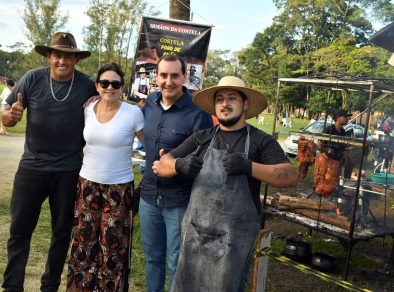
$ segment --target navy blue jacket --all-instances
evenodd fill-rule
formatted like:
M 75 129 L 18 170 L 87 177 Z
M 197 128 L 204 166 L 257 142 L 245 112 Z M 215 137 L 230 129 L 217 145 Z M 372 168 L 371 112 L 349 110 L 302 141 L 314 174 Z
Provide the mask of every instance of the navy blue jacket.
M 143 109 L 145 123 L 143 132 L 145 144 L 146 158 L 146 166 L 142 184 L 142 191 L 141 195 L 144 200 L 152 205 L 157 204 L 163 207 L 177 207 L 188 205 L 193 180 L 179 175 L 172 178 L 166 178 L 158 177 L 153 173 L 152 168 L 153 162 L 159 159 L 159 150 L 164 149 L 166 153 L 180 145 L 185 139 L 198 130 L 213 127 L 212 116 L 192 103 L 192 97 L 187 89 L 183 86 L 183 94 L 172 107 L 167 110 L 163 109 L 160 103 L 161 95 L 160 90 L 149 95 Z

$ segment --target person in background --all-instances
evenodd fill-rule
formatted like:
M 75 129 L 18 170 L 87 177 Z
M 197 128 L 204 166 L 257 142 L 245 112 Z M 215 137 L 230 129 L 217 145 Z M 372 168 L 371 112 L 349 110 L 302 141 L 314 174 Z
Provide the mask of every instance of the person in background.
M 7 105 L 6 99 L 14 88 L 15 84 L 14 80 L 10 79 L 7 79 L 6 83 L 6 87 L 3 90 L 0 96 L 1 102 L 1 107 L 2 113 Z M 0 122 L 0 135 L 6 135 L 8 136 L 9 134 L 6 127 L 3 124 L 1 120 Z
M 320 139 L 317 143 L 317 149 L 322 152 L 326 153 L 328 157 L 340 162 L 340 170 L 342 165 L 346 164 L 346 171 L 344 174 L 344 178 L 350 178 L 352 169 L 352 155 L 351 148 L 347 148 L 346 143 L 335 142 L 328 140 L 320 141 Z M 322 133 L 332 135 L 346 137 L 351 137 L 351 132 L 345 132 L 343 127 L 347 124 L 352 114 L 343 109 L 339 109 L 334 112 L 333 116 L 334 124 L 329 125 L 324 129 Z
M 315 123 L 317 120 L 317 116 L 315 115 L 313 115 L 308 125 Z
M 139 77 L 134 81 L 132 89 L 134 96 L 136 96 L 139 101 L 140 105 L 143 105 L 149 93 L 150 89 L 150 82 L 148 77 L 147 79 L 147 75 L 146 70 L 144 67 L 140 67 L 139 72 Z
M 382 124 L 381 128 L 385 135 L 390 136 L 390 135 L 394 128 L 394 122 L 391 116 L 389 115 L 382 121 Z
M 289 128 L 292 128 L 294 121 L 294 115 L 293 112 L 290 116 L 289 124 Z
M 281 126 L 285 128 L 287 127 L 287 116 L 286 112 L 283 112 L 282 115 L 282 121 L 281 119 L 282 124 Z
M 141 235 L 146 264 L 146 288 L 147 292 L 158 291 L 164 291 L 166 268 L 166 257 L 168 264 L 168 287 L 170 291 L 177 264 L 180 245 L 181 224 L 184 213 L 189 202 L 191 187 L 194 180 L 179 176 L 170 179 L 157 177 L 153 172 L 152 167 L 154 161 L 159 159 L 159 150 L 164 149 L 168 152 L 176 147 L 193 133 L 201 129 L 209 128 L 213 126 L 211 115 L 205 112 L 192 103 L 192 97 L 189 91 L 183 85 L 187 79 L 186 65 L 183 59 L 175 55 L 164 55 L 157 64 L 157 83 L 160 91 L 156 91 L 148 96 L 146 104 L 142 109 L 145 119 L 144 136 L 146 156 L 146 166 L 142 184 L 142 188 L 140 204 L 140 213 Z
M 84 114 L 83 104 L 92 96 L 97 94 L 93 79 L 75 69 L 80 60 L 90 56 L 90 52 L 79 50 L 72 33 L 58 32 L 53 35 L 49 46 L 41 45 L 35 46 L 35 51 L 49 60 L 49 67 L 30 70 L 22 77 L 6 100 L 7 104 L 2 117 L 3 124 L 8 127 L 14 126 L 22 120 L 23 112 L 27 107 L 26 128 L 26 137 L 24 151 L 15 177 L 11 201 L 11 216 L 10 235 L 7 246 L 8 258 L 2 286 L 5 291 L 23 291 L 25 269 L 28 258 L 32 234 L 37 224 L 43 202 L 49 197 L 52 233 L 48 232 L 51 242 L 44 272 L 41 279 L 41 291 L 58 291 L 64 264 L 67 254 L 73 222 L 73 213 L 78 176 L 82 161 Z
M 134 176 L 131 168 L 132 164 L 131 151 L 135 134 L 143 142 L 142 130 L 144 125 L 143 114 L 138 106 L 129 104 L 121 100 L 124 82 L 124 73 L 116 63 L 103 65 L 99 70 L 96 79 L 96 88 L 100 96 L 99 100 L 90 104 L 85 109 L 85 119 L 84 138 L 86 142 L 82 167 L 80 173 L 73 226 L 71 249 L 68 267 L 67 286 L 67 291 L 120 291 L 123 273 L 126 265 L 131 223 L 130 212 L 133 194 Z
M 194 179 L 191 197 L 182 225 L 182 234 L 181 251 L 171 292 L 196 291 L 224 291 L 229 292 L 244 291 L 253 250 L 260 227 L 261 204 L 260 197 L 261 181 L 276 187 L 292 187 L 297 185 L 297 173 L 274 137 L 246 123 L 247 119 L 254 117 L 267 107 L 267 99 L 263 94 L 246 86 L 242 80 L 232 75 L 221 78 L 218 85 L 198 92 L 193 100 L 200 108 L 216 116 L 221 124 L 217 127 L 198 131 L 188 138 L 179 146 L 166 154 L 167 149 L 161 149 L 161 159 L 153 163 L 153 170 L 159 179 L 181 175 Z
M 135 102 L 137 102 L 140 106 L 144 106 L 147 97 L 150 92 L 151 89 L 150 84 L 150 80 L 147 76 L 147 73 L 145 68 L 144 67 L 140 67 L 139 72 L 139 77 L 134 81 L 132 90 L 135 97 L 136 97 Z M 137 146 L 135 150 L 144 151 L 144 147 L 140 140 L 138 138 L 137 145 Z M 142 164 L 140 164 L 139 169 L 140 173 L 144 173 L 146 167 Z
M 258 125 L 264 125 L 264 121 L 265 119 L 263 115 L 261 114 L 259 114 L 258 117 Z

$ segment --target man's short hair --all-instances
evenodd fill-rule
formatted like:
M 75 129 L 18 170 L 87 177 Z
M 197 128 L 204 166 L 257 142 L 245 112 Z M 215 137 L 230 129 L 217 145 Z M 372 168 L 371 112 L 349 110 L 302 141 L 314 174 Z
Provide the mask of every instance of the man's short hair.
M 159 60 L 157 64 L 157 70 L 159 67 L 159 65 L 162 60 L 163 62 L 163 60 L 168 62 L 173 61 L 179 61 L 181 64 L 182 75 L 186 74 L 186 64 L 184 60 L 180 56 L 173 54 L 170 55 L 163 55 Z

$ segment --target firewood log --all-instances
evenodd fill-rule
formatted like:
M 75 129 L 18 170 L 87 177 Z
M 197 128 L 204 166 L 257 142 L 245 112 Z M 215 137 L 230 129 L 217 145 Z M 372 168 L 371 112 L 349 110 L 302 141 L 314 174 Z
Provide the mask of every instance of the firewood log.
M 349 229 L 350 231 L 350 223 L 351 223 L 347 218 L 340 216 L 335 216 L 328 214 L 324 212 L 319 212 L 314 210 L 296 209 L 298 210 L 293 210 L 294 213 L 306 216 L 306 217 L 317 220 L 319 217 L 319 221 L 322 222 L 334 225 L 348 231 Z
M 319 201 L 311 199 L 306 198 L 294 197 L 283 195 L 278 195 L 274 196 L 267 196 L 267 204 L 277 208 L 281 210 L 282 209 L 309 209 L 318 210 L 320 205 Z M 337 205 L 333 202 L 326 201 L 322 201 L 321 204 L 320 209 L 323 210 L 335 211 Z

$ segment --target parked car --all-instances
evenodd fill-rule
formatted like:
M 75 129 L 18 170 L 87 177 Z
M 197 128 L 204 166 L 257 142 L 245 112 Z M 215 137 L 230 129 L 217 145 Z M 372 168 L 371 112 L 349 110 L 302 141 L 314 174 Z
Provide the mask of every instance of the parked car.
M 287 137 L 283 144 L 283 149 L 286 154 L 293 157 L 298 155 L 298 140 L 302 133 L 311 134 L 322 134 L 324 127 L 324 120 L 319 120 L 301 129 L 300 133 L 292 134 Z M 346 132 L 351 131 L 351 137 L 360 139 L 364 138 L 365 128 L 357 124 L 348 123 L 350 124 L 345 125 L 344 128 Z M 331 120 L 327 120 L 327 126 L 335 122 Z M 369 136 L 368 141 L 372 139 Z M 315 143 L 316 141 L 319 139 L 315 139 Z

